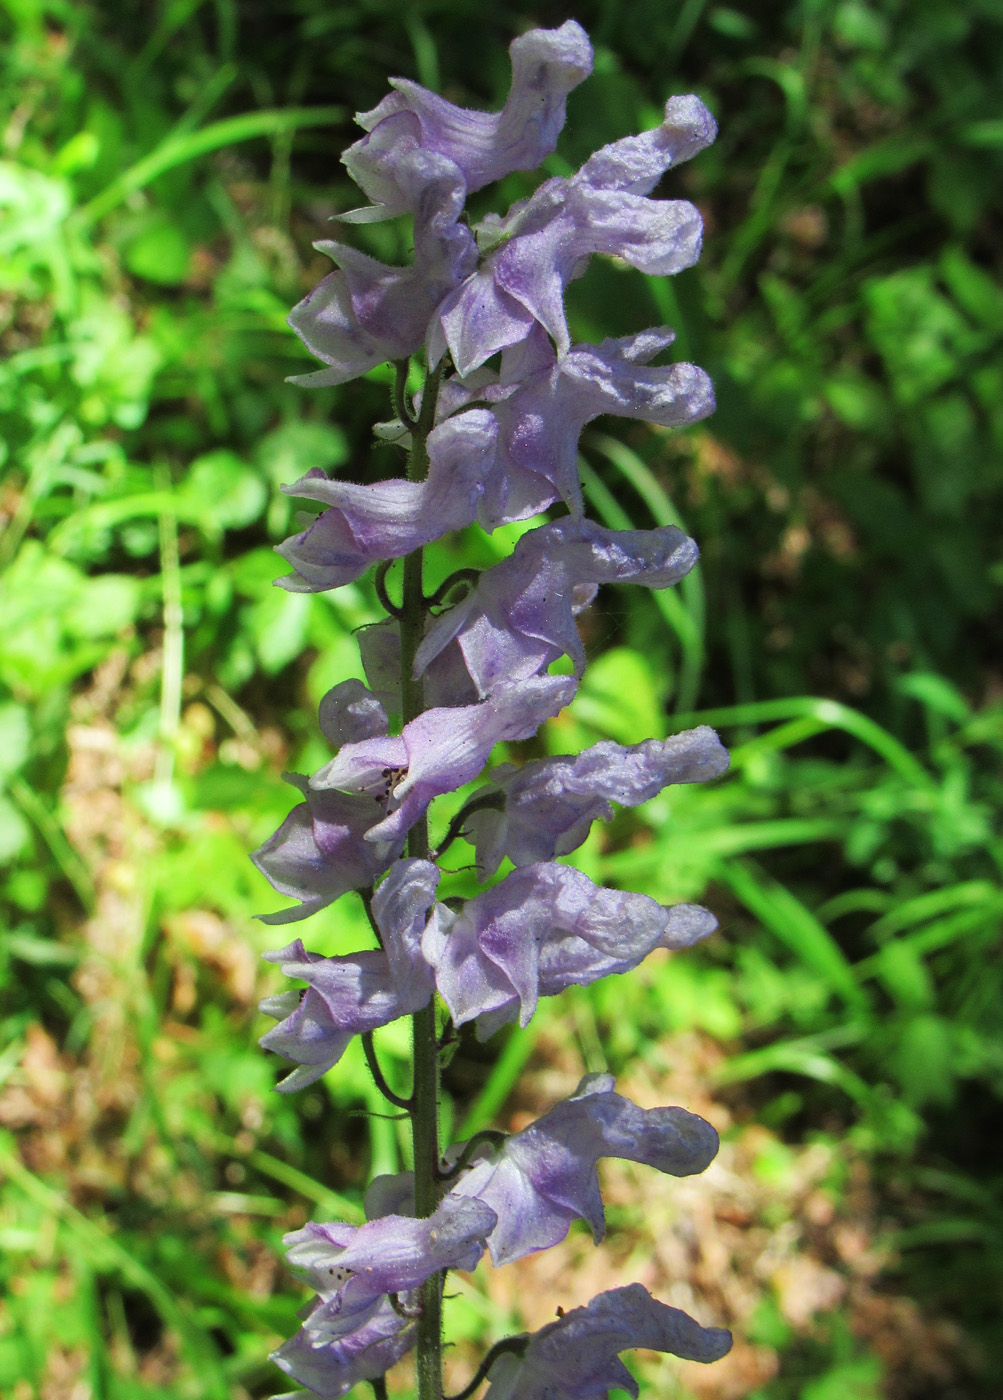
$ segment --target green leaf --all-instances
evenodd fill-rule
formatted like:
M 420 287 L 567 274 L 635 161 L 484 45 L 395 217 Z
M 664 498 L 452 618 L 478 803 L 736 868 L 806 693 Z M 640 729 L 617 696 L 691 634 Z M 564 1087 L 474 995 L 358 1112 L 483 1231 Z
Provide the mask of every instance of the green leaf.
M 265 508 L 268 493 L 264 481 L 248 463 L 231 450 L 220 449 L 195 459 L 177 495 L 191 514 L 198 517 L 207 533 L 217 533 L 221 530 L 244 528 L 258 518 Z
M 31 740 L 31 727 L 28 713 L 24 706 L 9 702 L 0 705 L 0 778 L 5 778 L 19 769 L 28 757 Z
M 124 260 L 129 271 L 140 278 L 166 286 L 176 285 L 184 281 L 189 269 L 191 249 L 188 239 L 176 224 L 166 219 L 158 219 L 147 226 L 127 245 Z

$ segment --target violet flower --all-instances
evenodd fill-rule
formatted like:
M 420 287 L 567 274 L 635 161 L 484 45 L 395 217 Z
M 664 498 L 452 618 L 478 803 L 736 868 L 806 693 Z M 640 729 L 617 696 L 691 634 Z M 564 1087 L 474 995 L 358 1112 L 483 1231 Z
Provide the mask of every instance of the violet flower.
M 628 747 L 606 740 L 577 754 L 533 761 L 519 767 L 504 765 L 490 773 L 490 782 L 477 791 L 478 804 L 465 817 L 462 834 L 476 846 L 478 874 L 483 880 L 494 873 L 505 856 L 517 867 L 567 854 L 583 843 L 594 820 L 612 817 L 611 801 L 631 807 L 647 802 L 667 785 L 706 781 L 719 776 L 727 770 L 729 759 L 715 732 L 705 725 L 661 741 L 653 739 Z M 497 803 L 483 802 L 496 795 Z
M 308 952 L 298 939 L 279 951 L 265 954 L 266 959 L 279 964 L 285 976 L 307 982 L 305 991 L 281 993 L 261 1001 L 261 1010 L 280 1022 L 260 1039 L 262 1045 L 299 1065 L 276 1087 L 287 1093 L 316 1081 L 339 1060 L 355 1034 L 367 1033 L 422 1008 L 434 992 L 433 976 L 421 951 L 421 939 L 440 876 L 436 867 L 425 860 L 398 861 L 373 895 L 372 912 L 381 936 L 382 948 L 329 958 Z
M 563 1101 L 523 1131 L 508 1137 L 500 1148 L 482 1147 L 481 1155 L 451 1189 L 454 1196 L 474 1198 L 486 1204 L 497 1214 L 497 1224 L 486 1238 L 492 1261 L 497 1266 L 560 1242 L 576 1217 L 586 1220 L 597 1243 L 605 1232 L 605 1218 L 596 1169 L 599 1157 L 617 1157 L 651 1166 L 662 1172 L 680 1177 L 703 1172 L 718 1152 L 718 1133 L 703 1119 L 676 1106 L 643 1110 L 613 1091 L 612 1075 L 598 1074 L 584 1077 L 574 1095 Z
M 640 1394 L 636 1380 L 618 1357 L 623 1350 L 644 1347 L 706 1364 L 719 1359 L 731 1348 L 731 1334 L 724 1329 L 702 1327 L 685 1313 L 657 1301 L 639 1283 L 599 1294 L 588 1305 L 569 1311 L 530 1336 L 521 1355 L 512 1350 L 498 1356 L 489 1372 L 490 1385 L 484 1400 L 606 1400 L 610 1389 L 623 1389 L 636 1398 Z
M 316 469 L 285 489 L 288 494 L 321 502 L 328 507 L 313 524 L 278 547 L 278 552 L 294 566 L 294 574 L 278 582 L 291 591 L 317 591 L 331 589 L 360 577 L 374 562 L 404 556 L 448 531 L 463 528 L 476 518 L 478 501 L 494 459 L 497 422 L 486 410 L 473 410 L 436 427 L 428 439 L 429 471 L 422 483 L 396 479 L 365 486 L 332 480 Z
M 664 906 L 647 896 L 599 887 L 579 870 L 559 864 L 543 863 L 523 866 L 483 894 L 467 901 L 460 914 L 438 904 L 422 938 L 422 953 L 435 972 L 435 983 L 457 1026 L 476 1018 L 478 1037 L 484 1040 L 501 1025 L 516 1019 L 524 1027 L 534 1014 L 539 996 L 554 996 L 572 985 L 585 985 L 607 975 L 629 971 L 655 948 L 685 948 L 711 934 L 717 925 L 713 916 L 697 905 Z
M 363 1324 L 348 1334 L 333 1341 L 316 1335 L 304 1327 L 272 1354 L 270 1359 L 290 1377 L 326 1400 L 341 1400 L 359 1381 L 379 1379 L 414 1346 L 416 1338 L 415 1324 L 395 1311 L 388 1298 L 376 1305 Z M 303 1400 L 303 1391 L 297 1391 L 274 1397 L 274 1400 Z
M 582 275 L 592 254 L 600 252 L 615 256 L 640 271 L 655 276 L 674 274 L 698 261 L 702 238 L 702 222 L 696 208 L 686 200 L 656 201 L 646 197 L 667 169 L 689 158 L 714 140 L 716 126 L 705 106 L 694 96 L 669 99 L 660 128 L 610 145 L 593 155 L 574 177 L 549 179 L 503 218 L 489 215 L 474 230 L 484 261 L 442 304 L 431 326 L 427 344 L 430 363 L 435 364 L 448 347 L 459 375 L 468 375 L 496 352 L 523 341 L 536 321 L 549 333 L 561 356 L 570 349 L 570 338 L 563 310 L 563 293 L 569 282 Z
M 564 654 L 572 658 L 577 675 L 585 668 L 585 654 L 573 619 L 593 599 L 599 583 L 634 582 L 653 588 L 668 587 L 681 580 L 695 564 L 699 553 L 694 542 L 672 525 L 649 531 L 614 531 L 588 521 L 566 518 L 528 532 L 519 539 L 511 556 L 484 573 L 470 595 L 431 623 L 415 657 L 415 671 L 418 675 L 452 642 L 459 648 L 468 673 L 482 696 L 489 696 L 499 686 L 526 682 Z
M 389 1215 L 357 1227 L 340 1223 L 312 1223 L 283 1237 L 292 1270 L 312 1286 L 318 1296 L 304 1319 L 304 1329 L 312 1339 L 336 1340 L 348 1336 L 372 1317 L 386 1295 L 407 1294 L 437 1272 L 447 1268 L 473 1269 L 483 1253 L 486 1239 L 496 1223 L 495 1212 L 481 1200 L 448 1195 L 432 1214 L 422 1219 Z
M 343 746 L 334 760 L 310 778 L 311 789 L 363 794 L 373 799 L 373 821 L 365 840 L 377 843 L 398 840 L 424 813 L 434 797 L 461 787 L 480 773 L 496 743 L 527 737 L 572 699 L 576 686 L 572 678 L 543 676 L 525 680 L 521 685 L 499 685 L 490 697 L 479 704 L 429 709 L 405 726 L 398 736 L 375 737 Z
M 566 95 L 591 73 L 593 56 L 586 32 L 575 21 L 568 21 L 555 30 L 536 29 L 516 38 L 510 46 L 512 77 L 510 93 L 503 110 L 495 115 L 459 108 L 408 79 L 390 79 L 394 91 L 369 112 L 357 114 L 356 120 L 370 135 L 349 148 L 342 159 L 352 177 L 379 208 L 371 214 L 386 217 L 412 209 L 409 203 L 387 180 L 385 163 L 387 151 L 392 155 L 400 138 L 381 142 L 376 139 L 389 120 L 406 113 L 412 120 L 421 149 L 449 160 L 458 167 L 468 194 L 516 170 L 535 169 L 554 149 L 565 119 Z

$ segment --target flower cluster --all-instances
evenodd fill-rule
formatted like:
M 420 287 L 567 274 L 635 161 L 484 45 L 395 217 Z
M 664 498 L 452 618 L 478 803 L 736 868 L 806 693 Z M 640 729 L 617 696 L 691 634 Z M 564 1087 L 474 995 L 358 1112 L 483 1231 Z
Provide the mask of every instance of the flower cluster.
M 510 1021 L 526 1026 L 542 998 L 633 968 L 657 949 L 683 949 L 714 931 L 714 916 L 694 905 L 665 906 L 643 894 L 600 887 L 560 859 L 581 845 L 595 821 L 648 800 L 668 785 L 718 777 L 728 757 L 709 728 L 626 747 L 605 741 L 576 754 L 487 769 L 497 743 L 528 738 L 573 699 L 586 661 L 575 620 L 603 584 L 630 581 L 661 590 L 693 568 L 698 549 L 678 528 L 612 532 L 585 517 L 577 467 L 578 436 L 602 413 L 673 426 L 699 420 L 714 408 L 710 380 L 695 365 L 654 363 L 674 338 L 664 327 L 593 346 L 571 343 L 563 292 L 602 253 L 651 275 L 676 273 L 699 257 L 702 221 L 691 203 L 650 197 L 661 176 L 714 140 L 714 120 L 696 97 L 671 98 L 657 129 L 604 146 L 571 177 L 547 179 L 506 213 L 468 222 L 466 196 L 514 171 L 536 169 L 555 148 L 568 94 L 592 70 L 587 35 L 573 21 L 514 41 L 510 97 L 494 115 L 461 109 L 405 79 L 358 121 L 366 133 L 342 159 L 370 203 L 340 217 L 351 224 L 408 216 L 413 221 L 413 263 L 389 267 L 341 242 L 318 243 L 336 267 L 291 313 L 290 324 L 325 367 L 297 382 L 341 384 L 389 360 L 397 367 L 393 419 L 375 431 L 408 453 L 406 476 L 362 486 L 314 470 L 285 490 L 324 507 L 311 525 L 279 547 L 294 571 L 279 582 L 297 592 L 333 589 L 375 568 L 388 617 L 360 635 L 365 678 L 333 687 L 318 716 L 333 757 L 312 777 L 289 776 L 303 799 L 253 859 L 277 891 L 297 901 L 265 922 L 303 921 L 351 890 L 362 894 L 377 946 L 333 958 L 310 952 L 299 938 L 267 956 L 300 986 L 262 1003 L 277 1023 L 261 1042 L 295 1066 L 279 1088 L 294 1091 L 323 1075 L 359 1034 L 378 1085 L 414 1122 L 414 1172 L 372 1183 L 364 1226 L 313 1222 L 286 1238 L 290 1264 L 315 1292 L 299 1331 L 274 1357 L 289 1377 L 329 1400 L 365 1378 L 381 1397 L 385 1371 L 417 1345 L 420 1400 L 440 1400 L 441 1295 L 445 1270 L 474 1268 L 485 1251 L 497 1266 L 559 1242 L 578 1218 L 600 1239 L 605 1223 L 596 1170 L 599 1157 L 618 1156 L 678 1177 L 704 1170 L 718 1148 L 713 1127 L 680 1107 L 641 1109 L 617 1093 L 610 1075 L 587 1076 L 575 1093 L 518 1134 L 485 1133 L 442 1150 L 437 1139 L 437 1055 L 465 1022 L 484 1040 Z M 707 1362 L 724 1354 L 731 1340 L 631 1286 L 607 1292 L 531 1335 L 500 1340 L 465 1393 L 487 1380 L 490 1400 L 600 1396 L 616 1385 L 638 1393 L 618 1354 L 640 1345 Z M 487 531 L 550 511 L 548 522 L 523 531 L 510 557 L 475 576 L 467 569 L 427 597 L 422 586 L 422 547 L 475 522 Z M 414 1018 L 414 1088 L 404 1099 L 385 1084 L 371 1039 L 373 1031 L 405 1015 Z M 458 837 L 471 843 L 482 891 L 466 901 L 453 897 L 440 855 Z M 438 850 L 429 848 L 430 805 L 475 782 L 477 786 L 445 822 Z M 385 580 L 391 560 L 404 560 L 402 603 L 391 603 Z M 425 365 L 424 388 L 409 400 L 406 389 L 412 361 Z M 550 674 L 563 657 L 572 673 Z

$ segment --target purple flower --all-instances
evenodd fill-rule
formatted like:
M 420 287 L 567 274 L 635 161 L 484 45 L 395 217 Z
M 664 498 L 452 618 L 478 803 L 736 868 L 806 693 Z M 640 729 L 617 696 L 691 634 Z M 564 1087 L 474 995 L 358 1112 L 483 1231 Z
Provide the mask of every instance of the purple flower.
M 724 1329 L 702 1327 L 685 1313 L 655 1300 L 639 1283 L 601 1293 L 586 1306 L 568 1312 L 530 1336 L 526 1350 L 521 1356 L 510 1352 L 501 1354 L 489 1370 L 490 1385 L 484 1400 L 606 1400 L 610 1389 L 624 1389 L 637 1398 L 639 1391 L 635 1379 L 619 1359 L 619 1352 L 641 1346 L 707 1364 L 721 1358 L 731 1347 L 731 1334 Z
M 500 374 L 477 370 L 465 380 L 455 376 L 444 382 L 436 409 L 443 418 L 470 403 L 488 403 L 499 424 L 496 470 L 492 473 L 479 508 L 480 519 L 489 528 L 537 513 L 559 496 L 577 517 L 583 513 L 578 471 L 578 440 L 585 425 L 603 414 L 624 417 L 675 427 L 702 419 L 714 410 L 713 386 L 705 372 L 688 362 L 652 367 L 648 363 L 675 340 L 674 331 L 660 327 L 631 336 L 603 341 L 599 346 L 576 344 L 559 360 L 542 326 L 534 325 L 525 338 L 503 352 Z
M 329 958 L 307 951 L 300 939 L 264 957 L 280 965 L 285 976 L 307 982 L 305 992 L 290 991 L 262 1000 L 259 1009 L 281 1022 L 261 1038 L 262 1046 L 295 1062 L 299 1066 L 276 1087 L 288 1093 L 314 1082 L 339 1060 L 353 1036 L 383 1026 L 426 1005 L 435 990 L 432 975 L 421 951 L 421 938 L 439 880 L 439 870 L 428 861 L 407 860 L 397 862 L 373 895 L 372 910 L 382 938 L 382 948 Z
M 554 996 L 572 985 L 584 985 L 610 974 L 631 970 L 656 947 L 673 948 L 687 947 L 712 933 L 717 922 L 706 910 L 694 905 L 664 906 L 647 896 L 600 887 L 575 868 L 543 862 L 522 867 L 485 892 L 466 902 L 460 913 L 438 904 L 421 940 L 424 958 L 435 971 L 435 983 L 457 1025 L 477 1018 L 478 1035 L 483 1039 L 512 1019 L 525 1026 L 534 1014 L 539 996 Z
M 401 851 L 401 841 L 380 843 L 366 842 L 365 837 L 373 822 L 372 800 L 335 791 L 315 792 L 301 775 L 285 774 L 286 779 L 301 792 L 306 800 L 292 811 L 275 834 L 252 855 L 253 861 L 277 891 L 302 901 L 300 906 L 259 917 L 267 924 L 281 924 L 304 919 L 338 899 L 344 892 L 370 887 Z M 321 731 L 334 747 L 387 731 L 387 717 L 380 702 L 358 681 L 351 680 L 334 687 L 321 701 L 319 716 Z
M 379 216 L 386 217 L 412 209 L 412 204 L 387 180 L 386 157 L 392 157 L 401 137 L 386 138 L 383 129 L 396 118 L 406 117 L 421 149 L 453 162 L 460 172 L 467 192 L 472 192 L 516 170 L 535 168 L 553 151 L 564 123 L 567 94 L 592 72 L 592 50 L 584 30 L 572 20 L 555 30 L 534 29 L 511 43 L 512 80 L 509 96 L 501 112 L 488 114 L 460 108 L 406 78 L 389 80 L 395 91 L 369 112 L 357 114 L 356 121 L 371 134 L 348 149 L 342 159 L 354 179 L 380 209 Z
M 718 1135 L 707 1121 L 676 1106 L 643 1110 L 613 1091 L 613 1076 L 598 1074 L 584 1077 L 576 1092 L 523 1131 L 509 1137 L 500 1148 L 484 1147 L 482 1158 L 460 1177 L 451 1194 L 480 1199 L 496 1213 L 499 1221 L 487 1239 L 491 1258 L 496 1267 L 560 1242 L 575 1217 L 585 1219 L 598 1243 L 605 1231 L 605 1221 L 596 1168 L 599 1158 L 612 1156 L 648 1165 L 677 1177 L 702 1172 L 718 1152 Z
M 373 821 L 365 839 L 378 843 L 398 841 L 426 810 L 434 797 L 461 787 L 480 773 L 496 743 L 525 738 L 572 700 L 577 684 L 570 677 L 533 677 L 517 685 L 498 686 L 492 696 L 478 704 L 428 709 L 407 725 L 398 736 L 375 737 L 344 745 L 334 759 L 311 778 L 311 788 L 363 794 L 374 800 Z
M 313 791 L 299 775 L 286 774 L 286 778 L 303 793 L 305 801 L 296 806 L 275 833 L 250 858 L 278 892 L 301 901 L 300 905 L 258 917 L 267 924 L 283 924 L 304 919 L 324 908 L 349 891 L 367 888 L 384 872 L 403 846 L 400 838 L 377 843 L 365 839 L 374 821 L 373 800 L 335 791 Z
M 654 131 L 613 143 L 596 153 L 574 177 L 550 179 L 503 217 L 489 216 L 474 230 L 485 261 L 454 291 L 447 296 L 431 326 L 427 347 L 431 362 L 436 362 L 448 346 L 459 375 L 467 375 L 499 350 L 519 343 L 539 322 L 563 355 L 571 348 L 562 297 L 569 282 L 582 275 L 593 253 L 611 254 L 648 275 L 667 276 L 693 264 L 699 257 L 703 226 L 698 212 L 688 201 L 662 201 L 646 198 L 664 172 L 709 144 L 717 133 L 712 117 L 697 97 L 670 98 L 662 124 Z
M 418 675 L 451 643 L 458 645 L 468 672 L 482 695 L 490 695 L 497 686 L 531 678 L 565 653 L 573 658 L 577 675 L 584 669 L 585 657 L 573 617 L 591 601 L 600 583 L 633 582 L 657 589 L 677 583 L 695 564 L 699 553 L 695 543 L 672 525 L 649 531 L 614 531 L 585 520 L 566 518 L 525 533 L 517 543 L 511 556 L 484 573 L 472 593 L 433 622 L 416 655 L 415 670 Z
M 329 506 L 307 530 L 278 545 L 278 552 L 294 566 L 294 574 L 277 581 L 290 591 L 320 591 L 336 587 L 360 577 L 375 561 L 403 556 L 449 531 L 462 528 L 474 521 L 487 476 L 495 460 L 496 419 L 486 410 L 472 410 L 435 427 L 428 440 L 429 468 L 427 479 L 418 483 L 399 478 L 367 485 L 332 480 L 316 468 L 285 490 L 288 494 L 315 500 Z
M 482 1201 L 448 1195 L 432 1215 L 422 1219 L 390 1215 L 357 1227 L 337 1222 L 321 1224 L 310 1222 L 302 1229 L 284 1236 L 289 1265 L 315 1289 L 318 1298 L 305 1319 L 305 1331 L 313 1338 L 336 1339 L 346 1337 L 373 1316 L 384 1296 L 411 1292 L 433 1274 L 448 1268 L 473 1269 L 483 1254 L 486 1239 L 496 1222 L 495 1212 Z
M 483 880 L 494 873 L 505 856 L 518 866 L 547 861 L 576 849 L 585 839 L 593 821 L 612 817 L 611 800 L 632 807 L 648 801 L 669 784 L 708 781 L 727 770 L 729 757 L 712 728 L 702 726 L 661 741 L 651 739 L 627 748 L 607 740 L 574 755 L 532 761 L 519 768 L 507 764 L 491 772 L 491 782 L 477 792 L 478 798 L 497 793 L 500 804 L 474 809 L 466 818 L 463 834 L 476 845 L 478 874 Z
M 389 183 L 414 211 L 414 264 L 405 268 L 388 266 L 344 244 L 326 239 L 313 245 L 332 258 L 339 270 L 330 274 L 289 313 L 289 324 L 312 353 L 327 364 L 328 368 L 292 378 L 292 382 L 314 387 L 341 383 L 361 375 L 381 361 L 406 358 L 422 345 L 429 319 L 444 297 L 474 271 L 478 256 L 471 231 L 459 220 L 465 197 L 462 177 L 453 162 L 418 147 L 411 121 L 402 115 L 387 123 L 385 160 Z
M 363 628 L 357 634 L 360 654 L 369 687 L 388 710 L 396 714 L 401 712 L 401 659 L 399 622 L 392 617 Z M 435 708 L 476 703 L 481 697 L 468 672 L 458 647 L 446 647 L 423 672 L 423 692 L 426 705 Z M 435 621 L 430 613 L 426 623 L 426 631 Z
M 357 1382 L 382 1376 L 415 1345 L 416 1327 L 396 1312 L 387 1299 L 380 1302 L 362 1325 L 334 1342 L 312 1333 L 304 1327 L 269 1357 L 288 1375 L 326 1400 L 341 1400 Z M 302 1400 L 302 1391 L 274 1397 L 274 1400 Z

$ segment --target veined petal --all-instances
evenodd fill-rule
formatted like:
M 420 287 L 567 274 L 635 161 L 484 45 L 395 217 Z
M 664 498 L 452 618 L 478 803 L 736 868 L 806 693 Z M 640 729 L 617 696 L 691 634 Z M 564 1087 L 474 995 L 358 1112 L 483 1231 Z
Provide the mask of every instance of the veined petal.
M 535 29 L 515 39 L 510 47 L 512 80 L 509 97 L 500 113 L 483 113 L 458 107 L 408 79 L 391 79 L 395 91 L 369 112 L 357 115 L 358 124 L 373 132 L 392 115 L 408 112 L 420 122 L 422 147 L 448 157 L 461 169 L 468 191 L 473 191 L 515 170 L 535 168 L 554 148 L 564 122 L 566 95 L 592 71 L 592 50 L 584 30 L 572 20 L 553 30 Z
M 489 695 L 498 686 L 537 674 L 563 654 L 570 655 L 579 674 L 584 665 L 584 655 L 575 624 L 575 614 L 588 599 L 576 596 L 576 589 L 614 582 L 636 582 L 656 589 L 677 583 L 694 565 L 698 556 L 696 544 L 673 526 L 649 531 L 613 531 L 586 520 L 567 518 L 523 534 L 510 557 L 483 574 L 472 594 L 462 603 L 461 626 L 448 611 L 432 624 L 416 654 L 415 671 L 419 675 L 446 646 L 454 643 L 460 650 L 469 673 L 482 695 Z
M 267 924 L 280 924 L 303 919 L 329 905 L 349 890 L 367 888 L 387 867 L 397 852 L 393 841 L 380 846 L 364 839 L 374 820 L 373 802 L 368 798 L 337 792 L 320 792 L 311 790 L 303 779 L 304 802 L 295 807 L 276 832 L 251 856 L 256 866 L 278 892 L 301 901 L 299 906 L 259 917 Z
M 530 1336 L 524 1354 L 503 1353 L 491 1367 L 485 1400 L 602 1400 L 611 1389 L 624 1389 L 636 1398 L 639 1393 L 635 1379 L 619 1359 L 619 1352 L 639 1346 L 706 1363 L 719 1359 L 731 1348 L 731 1334 L 724 1329 L 702 1327 L 685 1313 L 655 1300 L 639 1283 L 599 1294 L 587 1306 L 571 1310 Z
M 505 855 L 519 866 L 567 854 L 582 844 L 594 819 L 612 816 L 611 800 L 630 807 L 646 802 L 669 784 L 705 781 L 720 776 L 728 767 L 728 756 L 713 729 L 703 726 L 663 741 L 649 740 L 628 748 L 607 740 L 575 755 L 534 761 L 492 774 L 492 782 L 477 795 L 498 792 L 499 805 L 471 811 L 463 832 L 475 844 L 480 878 L 492 875 Z
M 429 467 L 427 479 L 419 483 L 397 478 L 365 486 L 331 479 L 319 472 L 311 472 L 284 490 L 288 493 L 317 501 L 329 506 L 307 530 L 286 540 L 276 550 L 294 566 L 294 574 L 278 582 L 291 591 L 322 591 L 355 580 L 378 560 L 400 557 L 452 530 L 463 528 L 474 520 L 487 475 L 494 462 L 497 423 L 487 410 L 472 410 L 437 426 L 428 437 Z
M 374 1313 L 384 1295 L 409 1292 L 435 1273 L 448 1268 L 473 1269 L 483 1254 L 486 1240 L 498 1217 L 483 1201 L 447 1195 L 432 1215 L 422 1218 L 388 1215 L 355 1228 L 338 1222 L 326 1224 L 312 1223 L 284 1237 L 289 1265 L 317 1291 L 319 1300 L 305 1321 L 305 1330 L 315 1337 L 340 1338 L 352 1332 Z
M 270 1359 L 293 1379 L 326 1400 L 341 1400 L 360 1380 L 372 1380 L 383 1375 L 415 1345 L 416 1326 L 395 1311 L 388 1299 L 383 1299 L 363 1324 L 343 1337 L 331 1342 L 302 1327 L 291 1339 L 271 1354 Z M 304 1393 L 298 1391 L 274 1400 L 295 1400 Z
M 704 1120 L 676 1106 L 643 1110 L 613 1091 L 612 1075 L 585 1076 L 574 1094 L 522 1131 L 509 1137 L 500 1148 L 487 1147 L 453 1187 L 453 1195 L 473 1196 L 491 1206 L 499 1220 L 487 1241 L 494 1265 L 507 1263 L 563 1240 L 573 1218 L 585 1218 L 598 1241 L 606 1228 L 596 1168 L 600 1157 L 613 1156 L 646 1164 L 671 1175 L 684 1176 L 703 1171 L 718 1152 L 716 1130 Z
M 282 949 L 265 955 L 267 960 L 279 963 L 285 976 L 309 983 L 305 993 L 287 993 L 262 1001 L 261 1010 L 281 1021 L 261 1039 L 262 1046 L 295 1062 L 300 1067 L 277 1086 L 286 1093 L 315 1081 L 338 1061 L 354 1035 L 375 1029 L 419 1008 L 427 998 L 415 1005 L 402 1002 L 385 953 L 380 950 L 367 950 L 347 956 L 328 958 L 307 951 L 299 939 Z
M 712 915 L 696 906 L 667 907 L 644 895 L 596 886 L 585 874 L 569 866 L 544 862 L 521 867 L 490 889 L 468 901 L 458 915 L 440 905 L 425 931 L 421 945 L 425 959 L 434 969 L 436 985 L 457 1025 L 477 1018 L 479 1034 L 517 1017 L 524 1027 L 534 1014 L 539 996 L 553 996 L 571 985 L 582 985 L 611 974 L 630 970 L 657 947 L 679 947 L 708 935 L 717 925 Z

